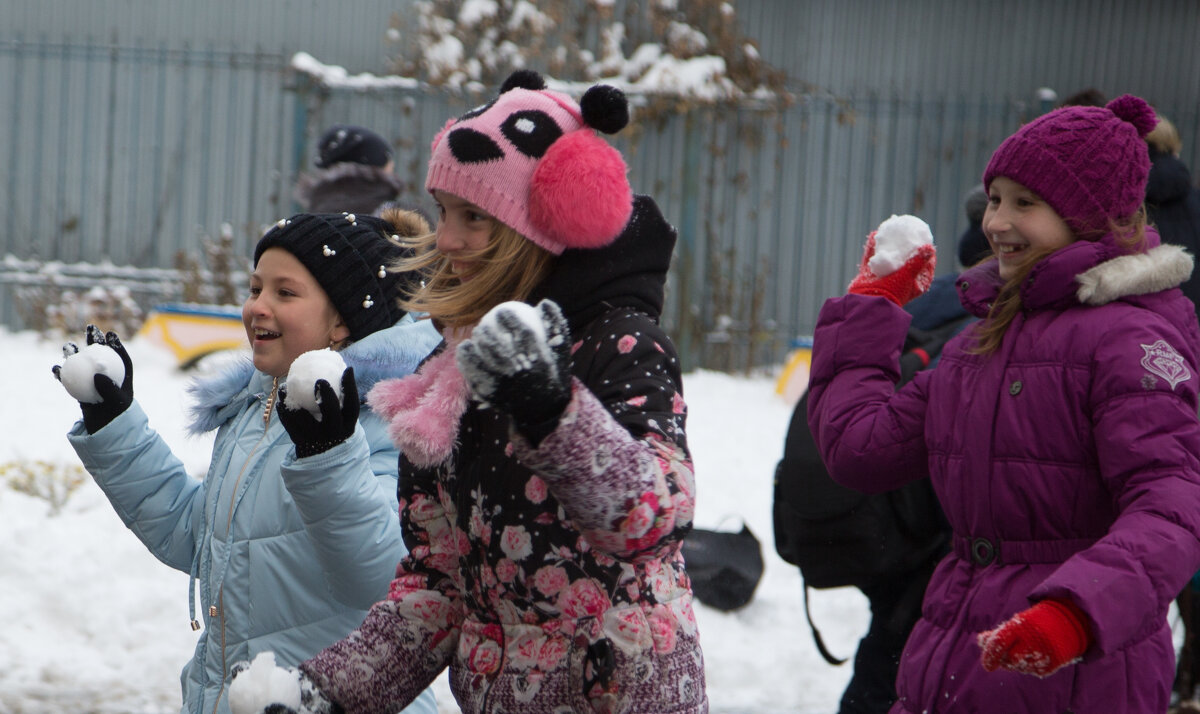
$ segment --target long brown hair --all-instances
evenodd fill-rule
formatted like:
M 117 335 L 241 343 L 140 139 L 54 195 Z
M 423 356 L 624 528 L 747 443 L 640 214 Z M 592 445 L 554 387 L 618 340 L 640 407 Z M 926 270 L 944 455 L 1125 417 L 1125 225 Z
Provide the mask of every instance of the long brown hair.
M 415 250 L 412 257 L 398 261 L 392 269 L 420 271 L 425 276 L 419 289 L 400 303 L 402 307 L 411 312 L 426 313 L 440 325 L 448 327 L 464 327 L 474 325 L 494 306 L 505 301 L 527 299 L 546 276 L 553 264 L 554 255 L 527 239 L 509 226 L 495 221 L 486 246 L 482 250 L 459 253 L 456 257 L 474 264 L 468 281 L 464 282 L 451 268 L 451 261 L 436 248 L 436 231 L 407 240 L 405 244 Z
M 972 332 L 974 343 L 966 352 L 973 354 L 989 355 L 998 350 L 1009 326 L 1023 307 L 1021 299 L 1021 288 L 1036 265 L 1057 249 L 1043 249 L 1032 253 L 1018 265 L 1016 273 L 1002 285 L 995 300 L 992 304 L 986 319 L 976 325 Z M 1117 243 L 1131 253 L 1139 251 L 1145 242 L 1146 213 L 1143 205 L 1129 220 L 1121 222 L 1111 221 L 1108 229 L 1116 236 Z M 1106 234 L 1102 232 L 1077 239 L 1092 241 L 1098 240 Z

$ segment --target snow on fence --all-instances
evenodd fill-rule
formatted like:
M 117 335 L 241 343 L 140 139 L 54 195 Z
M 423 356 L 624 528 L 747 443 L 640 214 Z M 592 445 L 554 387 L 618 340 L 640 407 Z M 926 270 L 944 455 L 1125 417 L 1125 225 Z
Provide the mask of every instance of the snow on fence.
M 181 279 L 172 269 L 179 254 L 201 255 L 204 239 L 232 226 L 234 254 L 247 257 L 263 227 L 297 210 L 290 193 L 295 177 L 308 166 L 315 138 L 329 123 L 346 122 L 371 126 L 394 143 L 398 176 L 406 183 L 400 201 L 432 213 L 432 202 L 422 189 L 430 139 L 446 121 L 481 102 L 480 96 L 421 87 L 410 81 L 344 73 L 302 53 L 289 58 L 269 54 L 38 42 L 0 42 L 0 97 L 12 115 L 12 133 L 0 145 L 0 182 L 7 186 L 10 200 L 0 203 L 0 256 L 9 256 L 0 268 L 0 325 L 23 328 L 13 288 L 37 284 L 81 289 L 94 280 L 123 284 L 146 312 L 156 303 L 180 298 Z M 857 264 L 864 235 L 892 213 L 913 213 L 928 221 L 944 256 L 951 256 L 965 221 L 962 202 L 992 150 L 1012 129 L 1046 109 L 1008 98 L 883 93 L 844 98 L 812 91 L 782 109 L 757 101 L 731 105 L 682 104 L 673 112 L 651 115 L 634 87 L 632 125 L 610 139 L 626 155 L 635 191 L 651 194 L 680 233 L 663 322 L 680 347 L 685 367 L 737 370 L 783 362 L 795 337 L 811 333 L 821 301 L 843 291 Z M 951 258 L 938 265 L 941 273 L 956 269 Z

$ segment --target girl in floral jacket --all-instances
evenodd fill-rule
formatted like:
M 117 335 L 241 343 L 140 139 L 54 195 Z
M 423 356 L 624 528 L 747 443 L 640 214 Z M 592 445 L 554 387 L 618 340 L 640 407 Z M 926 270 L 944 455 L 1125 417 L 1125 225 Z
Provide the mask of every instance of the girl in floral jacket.
M 694 482 L 684 431 L 685 415 L 677 353 L 658 322 L 675 233 L 648 197 L 631 195 L 621 154 L 594 134 L 622 129 L 628 118 L 625 96 L 611 87 L 593 86 L 578 103 L 546 88 L 538 74 L 522 70 L 506 80 L 498 99 L 451 122 L 435 137 L 426 184 L 440 208 L 437 231 L 416 246 L 415 263 L 429 278 L 407 307 L 431 315 L 446 340 L 414 377 L 380 383 L 369 401 L 391 419 L 391 435 L 402 450 L 400 496 L 404 536 L 411 553 L 398 566 L 388 599 L 375 605 L 358 631 L 302 664 L 282 693 L 257 684 L 280 673 L 256 661 L 235 680 L 234 689 L 248 694 L 244 713 L 291 701 L 295 712 L 386 713 L 409 702 L 447 666 L 454 695 L 464 712 L 707 712 L 702 657 L 680 545 L 692 522 Z
M 863 490 L 885 490 L 928 473 L 954 532 L 954 551 L 940 563 L 926 591 L 922 615 L 902 654 L 893 714 L 925 712 L 1136 714 L 1166 711 L 1174 670 L 1167 607 L 1200 564 L 1200 424 L 1197 419 L 1197 364 L 1200 336 L 1193 307 L 1177 287 L 1192 270 L 1192 258 L 1177 247 L 1162 245 L 1141 211 L 1149 164 L 1143 137 L 1155 124 L 1154 112 L 1143 100 L 1125 94 L 1105 107 L 1067 107 L 1031 121 L 998 147 L 983 174 L 990 201 L 981 225 L 997 258 L 961 273 L 957 285 L 963 306 L 984 319 L 946 345 L 938 369 L 924 372 L 895 392 L 897 357 L 909 320 L 900 305 L 927 287 L 933 268 L 932 248 L 922 249 L 895 273 L 876 275 L 869 267 L 873 237 L 849 294 L 824 304 L 815 333 L 809 412 L 818 444 L 835 480 Z

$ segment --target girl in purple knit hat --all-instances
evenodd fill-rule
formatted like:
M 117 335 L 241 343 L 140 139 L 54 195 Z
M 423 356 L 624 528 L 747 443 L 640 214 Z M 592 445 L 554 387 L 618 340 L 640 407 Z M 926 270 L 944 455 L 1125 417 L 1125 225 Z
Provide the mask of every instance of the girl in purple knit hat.
M 367 397 L 374 410 L 390 418 L 392 439 L 402 448 L 399 489 L 402 531 L 411 554 L 399 563 L 388 598 L 374 606 L 359 629 L 293 670 L 275 667 L 264 657 L 240 669 L 229 693 L 233 714 L 262 712 L 385 714 L 399 710 L 448 667 L 450 685 L 462 712 L 605 712 L 698 714 L 707 711 L 702 655 L 680 548 L 693 516 L 694 478 L 685 436 L 680 367 L 673 345 L 658 323 L 675 234 L 649 197 L 632 195 L 621 155 L 595 133 L 619 131 L 628 121 L 628 103 L 617 89 L 600 85 L 588 90 L 579 102 L 546 88 L 538 74 L 523 70 L 507 79 L 497 99 L 447 123 L 434 140 L 426 183 L 440 211 L 436 232 L 417 241 L 406 267 L 424 270 L 427 278 L 406 307 L 431 316 L 445 340 L 413 377 L 380 383 Z
M 949 712 L 1144 713 L 1166 711 L 1174 672 L 1172 639 L 1165 614 L 1173 597 L 1200 566 L 1200 425 L 1197 418 L 1197 361 L 1200 339 L 1194 308 L 1177 287 L 1192 271 L 1192 258 L 1176 246 L 1162 245 L 1141 207 L 1150 163 L 1143 137 L 1157 122 L 1145 101 L 1127 94 L 1102 107 L 1063 107 L 1030 122 L 999 146 L 982 176 L 989 199 L 982 225 L 995 257 L 961 274 L 957 284 L 962 304 L 983 319 L 945 345 L 938 369 L 922 372 L 897 392 L 897 359 L 910 318 L 899 306 L 924 291 L 933 272 L 933 249 L 921 249 L 892 273 L 874 272 L 868 264 L 880 235 L 872 234 L 859 273 L 844 296 L 825 302 L 815 332 L 808 416 L 833 478 L 861 490 L 882 492 L 928 473 L 954 531 L 954 550 L 940 564 L 928 587 L 922 613 L 901 658 L 893 714 Z

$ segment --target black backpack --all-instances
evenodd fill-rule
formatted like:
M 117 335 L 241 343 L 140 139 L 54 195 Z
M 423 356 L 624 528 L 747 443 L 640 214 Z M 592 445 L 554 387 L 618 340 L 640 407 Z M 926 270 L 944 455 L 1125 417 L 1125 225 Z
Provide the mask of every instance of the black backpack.
M 805 611 L 819 651 L 832 665 L 845 662 L 828 653 L 808 611 L 808 586 L 820 589 L 850 586 L 867 589 L 876 582 L 907 573 L 948 552 L 950 531 L 929 479 L 925 477 L 892 491 L 869 495 L 841 486 L 831 479 L 820 456 L 807 421 L 808 393 L 797 402 L 789 427 L 783 457 L 776 466 L 773 500 L 773 523 L 776 552 L 787 562 L 799 567 L 804 581 Z M 939 354 L 941 347 L 966 321 L 961 318 L 933 332 L 910 329 L 901 363 L 901 387 L 929 360 Z
M 763 574 L 764 564 L 760 542 L 744 523 L 740 531 L 718 531 L 694 528 L 687 534 L 681 546 L 694 597 L 702 603 L 723 611 L 732 611 L 742 607 L 750 602 Z
M 773 519 L 776 551 L 786 561 L 799 567 L 807 585 L 820 589 L 850 586 L 868 588 L 875 582 L 908 572 L 924 562 L 946 541 L 944 518 L 929 480 L 923 478 L 889 492 L 868 495 L 836 484 L 830 477 L 818 453 L 806 419 L 807 393 L 797 404 L 789 429 L 784 458 L 777 463 L 774 486 Z

